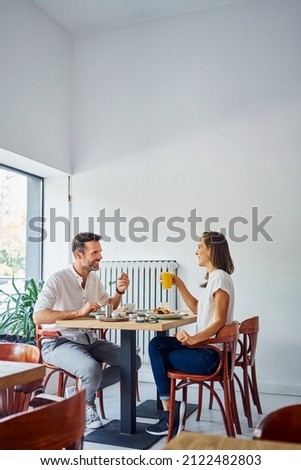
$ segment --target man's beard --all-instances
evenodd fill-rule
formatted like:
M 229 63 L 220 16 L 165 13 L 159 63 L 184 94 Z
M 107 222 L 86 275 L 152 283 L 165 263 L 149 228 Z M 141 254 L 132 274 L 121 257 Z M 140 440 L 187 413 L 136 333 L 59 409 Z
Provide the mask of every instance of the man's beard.
M 85 258 L 84 259 L 84 266 L 88 272 L 94 271 L 98 271 L 99 269 L 99 262 L 91 262 L 89 259 Z

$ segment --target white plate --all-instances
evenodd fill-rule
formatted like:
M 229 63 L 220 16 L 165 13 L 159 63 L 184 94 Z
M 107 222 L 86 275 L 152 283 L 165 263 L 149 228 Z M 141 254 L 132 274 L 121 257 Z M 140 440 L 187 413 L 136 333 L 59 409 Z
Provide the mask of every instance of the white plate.
M 105 316 L 105 312 L 104 310 L 100 310 L 95 312 L 90 312 L 89 316 L 91 317 L 95 317 L 99 315 L 101 316 Z M 126 312 L 120 312 L 117 310 L 113 310 L 112 314 L 113 313 L 121 314 L 123 315 L 119 317 L 122 318 L 126 316 Z
M 149 309 L 135 309 L 133 313 L 140 315 L 151 315 L 152 313 L 153 312 Z
M 154 315 L 159 319 L 162 320 L 164 320 L 180 319 L 183 318 L 186 314 L 184 313 L 173 313 L 169 314 L 151 314 Z
M 94 312 L 90 312 L 89 316 L 91 317 L 95 317 L 97 315 L 104 315 L 105 317 L 105 312 L 102 310 L 101 310 Z

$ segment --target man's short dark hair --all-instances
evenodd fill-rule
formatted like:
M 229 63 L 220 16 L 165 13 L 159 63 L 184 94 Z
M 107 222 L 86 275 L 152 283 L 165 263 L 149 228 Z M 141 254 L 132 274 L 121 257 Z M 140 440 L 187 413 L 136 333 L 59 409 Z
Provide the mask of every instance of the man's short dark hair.
M 85 244 L 86 242 L 95 241 L 99 241 L 101 238 L 101 236 L 93 233 L 91 232 L 82 232 L 78 234 L 77 234 L 72 241 L 72 252 L 78 251 L 83 252 L 85 251 Z

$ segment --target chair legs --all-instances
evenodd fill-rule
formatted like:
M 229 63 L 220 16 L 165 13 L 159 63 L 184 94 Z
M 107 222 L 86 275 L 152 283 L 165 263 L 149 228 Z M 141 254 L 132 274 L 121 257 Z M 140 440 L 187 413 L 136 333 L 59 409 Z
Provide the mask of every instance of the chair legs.
M 256 374 L 255 363 L 251 368 L 250 373 L 251 371 L 251 377 L 248 373 L 248 370 L 243 369 L 243 385 L 236 372 L 234 375 L 236 381 L 239 387 L 242 399 L 242 402 L 245 416 L 246 416 L 249 428 L 253 427 L 252 415 L 250 397 L 251 395 L 253 403 L 256 407 L 259 414 L 262 414 L 261 404 L 258 390 Z
M 235 426 L 236 432 L 238 434 L 242 434 L 238 411 L 234 386 L 234 381 L 231 381 L 230 384 L 231 409 L 232 412 L 233 422 Z M 203 396 L 202 388 L 202 384 L 199 384 L 198 398 L 198 402 L 197 415 L 196 420 L 199 421 L 201 416 L 202 406 L 202 394 Z M 215 394 L 211 392 L 214 388 L 214 383 L 215 382 L 211 381 L 209 391 L 210 391 L 209 398 L 209 409 L 212 409 L 213 405 L 214 395 Z
M 45 390 L 50 378 L 53 374 L 58 373 L 58 378 L 57 395 L 64 398 L 67 381 L 69 377 L 65 372 L 58 368 L 53 368 L 48 374 L 44 380 L 44 385 Z M 105 410 L 104 405 L 103 390 L 99 390 L 96 394 L 97 399 L 98 398 L 99 402 L 100 416 L 102 419 L 106 419 Z M 137 401 L 140 401 L 139 387 L 138 378 L 138 370 L 136 373 L 136 397 Z M 76 386 L 78 389 L 78 379 L 74 379 L 76 380 Z M 49 365 L 46 366 L 49 367 Z
M 32 381 L 32 387 L 30 387 L 30 383 L 26 384 L 26 388 L 24 389 L 16 387 L 5 390 L 0 391 L 0 418 L 1 418 L 17 413 L 28 410 L 32 396 L 43 391 L 45 389 L 40 385 L 36 385 L 36 383 Z
M 258 390 L 257 379 L 255 363 L 254 364 L 251 368 L 251 381 L 250 388 L 254 405 L 255 405 L 259 414 L 262 414 L 262 409 L 259 394 Z
M 215 398 L 219 406 L 222 416 L 227 436 L 234 437 L 236 436 L 235 429 L 238 434 L 241 434 L 241 429 L 237 409 L 235 395 L 233 395 L 234 391 L 233 380 L 231 384 L 227 384 L 225 388 L 223 386 L 223 402 L 214 388 L 214 382 L 209 383 L 205 382 L 198 384 L 198 407 L 196 420 L 200 419 L 202 407 L 203 387 L 207 388 L 213 398 Z M 172 437 L 174 418 L 175 395 L 177 390 L 182 389 L 183 394 L 182 398 L 185 403 L 187 410 L 187 388 L 190 384 L 183 381 L 179 382 L 176 386 L 176 379 L 171 378 L 170 387 L 170 399 L 169 422 L 169 429 L 167 439 L 167 443 Z M 186 419 L 186 411 L 183 424 L 185 425 Z
M 202 384 L 199 384 L 198 387 L 198 403 L 197 412 L 196 421 L 200 421 L 202 409 L 203 397 L 203 388 Z M 212 407 L 213 400 L 213 396 L 214 395 L 210 394 L 210 398 L 211 406 L 209 405 L 210 410 Z
M 103 392 L 102 390 L 101 390 L 97 392 L 96 395 L 99 401 L 99 405 L 100 413 L 102 419 L 106 419 L 104 407 Z

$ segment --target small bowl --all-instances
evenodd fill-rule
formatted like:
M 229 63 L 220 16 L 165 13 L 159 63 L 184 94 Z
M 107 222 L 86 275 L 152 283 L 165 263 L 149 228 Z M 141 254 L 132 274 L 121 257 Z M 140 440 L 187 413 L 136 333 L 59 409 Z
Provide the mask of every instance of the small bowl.
M 127 312 L 123 311 L 119 312 L 118 313 L 119 317 L 122 318 L 127 316 Z
M 136 320 L 136 319 L 138 315 L 137 313 L 131 313 L 127 316 L 129 316 L 129 320 Z
M 117 319 L 115 318 L 120 318 L 121 316 L 121 312 L 112 312 L 111 317 Z
M 99 314 L 95 315 L 95 318 L 98 320 L 100 320 L 104 318 L 106 316 L 103 314 Z

